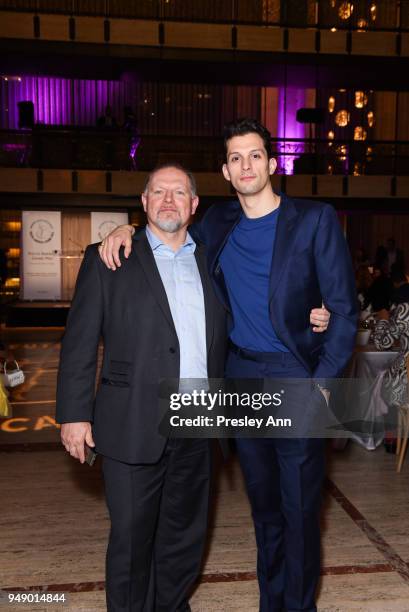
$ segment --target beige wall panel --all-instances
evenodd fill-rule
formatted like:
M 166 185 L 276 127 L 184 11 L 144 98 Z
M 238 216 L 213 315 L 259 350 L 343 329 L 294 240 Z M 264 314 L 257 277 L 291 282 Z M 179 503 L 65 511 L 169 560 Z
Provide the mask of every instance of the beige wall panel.
M 401 52 L 402 56 L 409 56 L 409 33 L 402 33 L 401 46 Z
M 183 23 L 174 23 L 170 22 L 165 24 L 165 46 L 172 47 L 201 48 L 231 49 L 231 35 L 232 27 L 229 25 L 205 24 Z
M 40 34 L 42 40 L 54 40 L 65 41 L 69 40 L 69 15 L 41 15 L 40 17 Z
M 396 55 L 396 34 L 392 32 L 352 32 L 352 54 L 381 56 L 386 55 Z
M 103 171 L 81 170 L 83 171 L 78 171 L 78 193 L 106 193 L 106 181 L 105 172 Z
M 312 179 L 311 175 L 288 175 L 286 182 L 286 191 L 290 196 L 297 197 L 308 197 L 312 195 Z
M 346 32 L 342 31 L 331 32 L 330 30 L 321 30 L 321 53 L 326 53 L 330 54 L 337 53 L 346 54 Z
M 234 198 L 234 192 L 231 191 L 231 186 L 229 182 L 225 180 L 221 173 L 201 173 L 197 172 L 195 175 L 199 197 L 202 196 L 210 196 L 214 195 L 231 196 Z
M 315 53 L 315 30 L 311 29 L 289 29 L 289 52 L 300 52 Z
M 330 197 L 342 197 L 342 176 L 334 175 L 317 175 L 317 184 L 318 196 L 323 198 Z
M 110 21 L 111 33 L 111 37 L 110 42 L 114 44 L 123 44 L 136 45 L 155 46 L 159 45 L 158 32 L 158 22 L 154 21 L 149 21 L 118 19 L 114 19 Z
M 374 91 L 374 113 L 375 117 L 374 132 L 374 140 L 395 140 L 396 106 L 396 92 L 382 91 Z
M 84 251 L 91 239 L 91 228 L 90 213 L 84 211 L 66 212 L 62 211 L 62 251 L 71 254 L 80 255 L 80 244 Z M 62 300 L 71 300 L 72 298 L 79 269 L 82 261 L 82 257 L 75 257 L 71 258 L 62 258 L 61 262 L 62 266 Z
M 390 197 L 391 191 L 391 176 L 349 176 L 349 196 L 354 197 Z
M 131 196 L 135 196 L 135 204 L 136 202 L 136 197 L 140 195 L 144 187 L 145 181 L 147 176 L 147 172 L 134 172 L 118 171 L 112 173 L 112 189 L 113 193 L 118 194 Z
M 71 170 L 59 170 L 47 169 L 43 170 L 44 188 L 44 192 L 55 193 L 72 193 L 72 174 Z
M 84 17 L 75 17 L 76 27 L 76 41 L 81 42 L 104 43 L 104 18 Z
M 241 50 L 266 51 L 283 51 L 283 29 L 276 27 L 254 26 L 243 26 L 239 25 L 237 28 L 238 38 L 237 48 Z
M 409 198 L 409 176 L 400 176 L 398 177 L 397 178 L 397 195 L 398 197 L 402 197 Z M 409 253 L 408 251 L 408 255 L 409 257 Z M 409 231 L 408 234 L 409 236 Z
M 37 192 L 37 172 L 35 169 L 21 168 L 0 168 L 0 192 Z
M 34 38 L 33 18 L 33 14 L 29 14 L 12 12 L 6 12 L 0 11 L 0 37 L 5 38 Z

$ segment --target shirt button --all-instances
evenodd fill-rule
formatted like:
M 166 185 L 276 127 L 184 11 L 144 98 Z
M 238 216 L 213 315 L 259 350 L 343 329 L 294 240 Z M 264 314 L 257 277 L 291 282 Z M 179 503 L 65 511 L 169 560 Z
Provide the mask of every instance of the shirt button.
M 174 354 L 176 352 L 175 348 L 171 347 L 170 346 L 169 351 L 170 353 Z

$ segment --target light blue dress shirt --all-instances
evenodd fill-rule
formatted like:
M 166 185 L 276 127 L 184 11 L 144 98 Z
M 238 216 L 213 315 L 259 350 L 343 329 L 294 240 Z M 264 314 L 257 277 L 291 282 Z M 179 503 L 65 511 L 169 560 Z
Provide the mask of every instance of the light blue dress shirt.
M 147 226 L 146 231 L 147 238 L 152 250 L 155 260 L 167 297 L 179 342 L 180 354 L 180 379 L 207 379 L 207 356 L 205 310 L 202 284 L 194 253 L 196 244 L 188 233 L 184 244 L 175 252 L 161 241 Z M 194 388 L 194 384 L 182 381 L 179 390 L 188 392 Z

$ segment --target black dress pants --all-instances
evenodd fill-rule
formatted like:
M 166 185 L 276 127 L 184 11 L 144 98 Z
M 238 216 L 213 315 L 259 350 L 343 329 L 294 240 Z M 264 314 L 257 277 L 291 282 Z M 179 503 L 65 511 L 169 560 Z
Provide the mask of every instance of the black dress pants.
M 199 573 L 206 535 L 209 493 L 210 465 L 210 448 L 208 440 L 178 439 L 169 441 L 161 458 L 156 464 L 128 464 L 104 457 L 103 464 L 106 498 L 111 520 L 111 527 L 106 562 L 106 584 L 107 608 L 109 612 L 185 612 L 190 610 L 188 600 L 193 585 Z

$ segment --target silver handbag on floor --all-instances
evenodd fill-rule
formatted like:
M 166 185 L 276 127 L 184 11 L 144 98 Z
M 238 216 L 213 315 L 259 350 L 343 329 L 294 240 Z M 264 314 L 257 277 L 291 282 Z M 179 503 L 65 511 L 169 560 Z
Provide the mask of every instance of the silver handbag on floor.
M 25 382 L 25 377 L 24 373 L 20 368 L 17 361 L 9 362 L 5 361 L 2 367 L 3 371 L 1 374 L 2 380 L 5 387 L 15 387 Z M 14 369 L 10 370 L 7 369 L 7 363 L 14 363 L 15 367 Z

